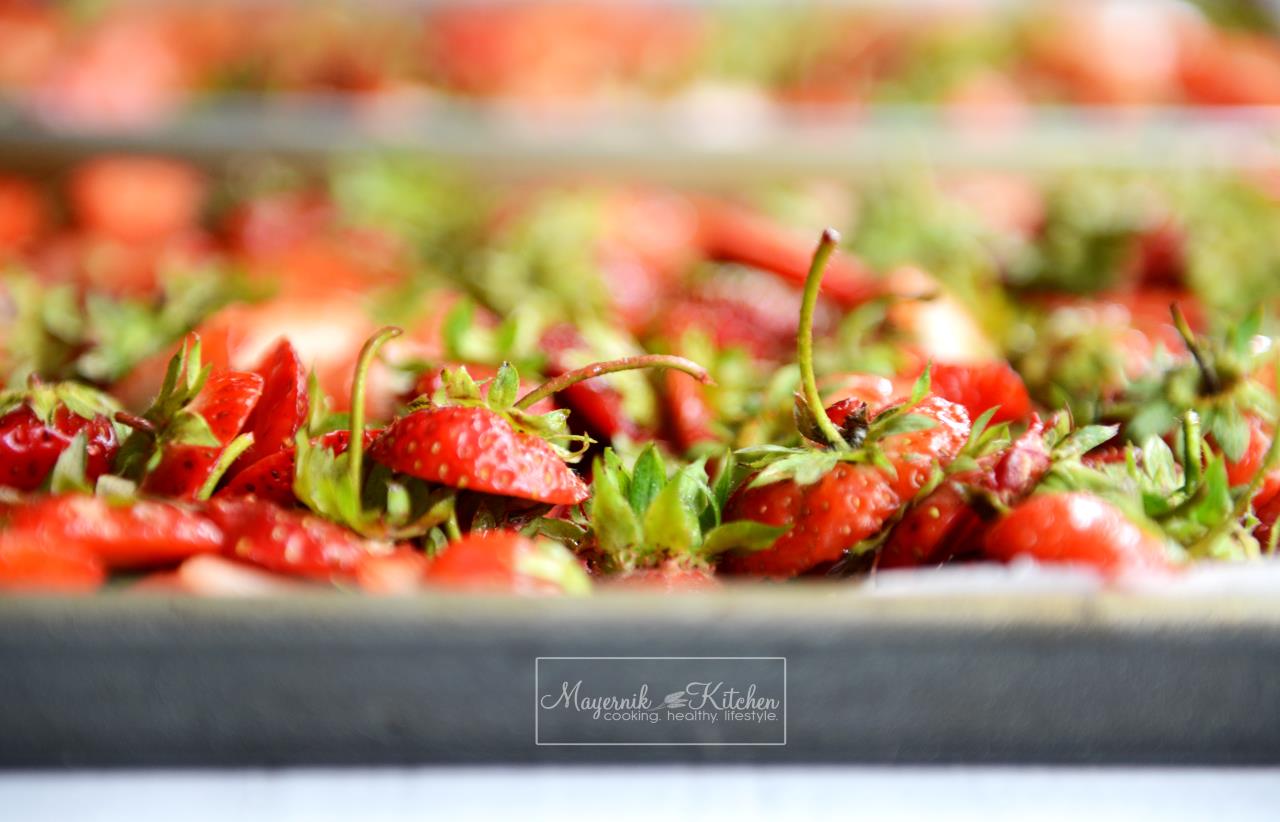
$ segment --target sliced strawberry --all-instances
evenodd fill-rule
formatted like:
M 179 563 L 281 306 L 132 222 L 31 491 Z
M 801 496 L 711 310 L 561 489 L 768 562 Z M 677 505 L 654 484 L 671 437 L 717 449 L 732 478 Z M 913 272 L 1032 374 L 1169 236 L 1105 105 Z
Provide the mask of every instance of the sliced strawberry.
M 585 569 L 569 551 L 557 543 L 532 540 L 513 531 L 491 530 L 470 533 L 451 543 L 431 563 L 426 572 L 426 580 L 430 585 L 457 590 L 504 592 L 528 594 L 578 593 L 588 590 L 590 585 Z
M 9 528 L 33 534 L 47 545 L 75 545 L 97 557 L 110 568 L 135 568 L 171 564 L 192 555 L 220 550 L 223 542 L 223 533 L 212 521 L 191 509 L 163 502 L 144 500 L 118 505 L 96 496 L 68 494 L 47 497 L 14 507 L 10 513 Z
M 248 372 L 223 371 L 212 374 L 189 410 L 205 418 L 219 446 L 199 446 L 176 444 L 166 446 L 159 465 L 146 477 L 142 489 L 148 493 L 181 499 L 193 499 L 209 478 L 226 445 L 238 435 L 262 393 L 263 381 L 259 375 Z
M 992 419 L 993 423 L 1022 420 L 1032 412 L 1030 397 L 1020 376 L 1004 361 L 975 364 L 934 363 L 931 373 L 931 390 L 939 396 L 964 406 L 972 419 L 992 408 L 999 407 Z
M 547 442 L 535 436 L 517 431 L 499 414 L 485 407 L 446 406 L 422 408 L 396 420 L 375 441 L 368 452 L 371 458 L 399 472 L 444 485 L 547 503 L 571 505 L 581 502 L 590 494 L 587 487 Z
M 54 591 L 66 593 L 94 591 L 106 580 L 106 571 L 101 560 L 77 541 L 51 539 L 39 530 L 12 527 L 0 532 L 0 591 L 49 592 Z
M 356 581 L 360 588 L 368 593 L 381 594 L 406 594 L 421 590 L 432 561 L 420 551 L 412 548 L 399 548 L 387 555 L 370 555 L 361 562 L 356 572 Z
M 297 502 L 293 488 L 295 469 L 295 448 L 291 445 L 254 463 L 238 474 L 217 493 L 218 497 L 254 496 L 287 508 L 295 506 Z M 350 431 L 338 429 L 313 440 L 313 444 L 327 449 L 338 455 L 346 451 L 350 440 Z M 366 447 L 372 444 L 377 435 L 376 431 L 365 431 L 364 438 Z
M 369 555 L 390 550 L 385 544 L 372 542 L 339 525 L 312 515 L 283 509 L 272 503 L 252 498 L 214 499 L 208 506 L 208 515 L 224 531 L 223 552 L 226 556 L 273 571 L 321 580 L 351 578 Z
M 305 421 L 308 413 L 308 396 L 306 371 L 296 351 L 288 340 L 282 338 L 253 370 L 263 381 L 262 395 L 244 423 L 243 430 L 254 435 L 254 442 L 236 461 L 228 472 L 228 477 L 233 477 L 241 471 L 267 457 L 292 446 L 295 435 Z

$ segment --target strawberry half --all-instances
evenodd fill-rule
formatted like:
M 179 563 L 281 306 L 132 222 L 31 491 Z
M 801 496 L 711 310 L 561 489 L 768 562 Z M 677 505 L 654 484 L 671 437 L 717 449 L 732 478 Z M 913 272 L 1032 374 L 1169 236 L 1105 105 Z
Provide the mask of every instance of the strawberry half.
M 590 580 L 578 559 L 562 545 L 548 540 L 533 540 L 516 532 L 503 530 L 473 531 L 451 543 L 434 559 L 426 570 L 425 577 L 428 584 L 453 590 L 501 592 L 528 594 L 581 594 L 590 590 Z
M 209 519 L 188 508 L 160 501 L 140 500 L 119 504 L 103 497 L 80 494 L 61 494 L 12 507 L 8 523 L 9 531 L 30 536 L 38 543 L 51 546 L 76 546 L 111 568 L 133 568 L 172 564 L 192 555 L 220 550 L 223 543 L 223 532 Z
M 142 486 L 144 492 L 180 499 L 195 499 L 212 477 L 228 445 L 235 439 L 262 394 L 263 382 L 261 377 L 251 372 L 223 371 L 211 375 L 198 396 L 187 408 L 187 412 L 203 418 L 216 443 L 208 446 L 174 443 L 164 448 L 159 464 L 149 472 Z
M 253 442 L 226 473 L 228 477 L 233 477 L 258 461 L 292 446 L 296 434 L 306 420 L 309 407 L 306 371 L 297 352 L 288 339 L 282 337 L 253 370 L 263 381 L 262 395 L 244 423 L 243 430 L 253 435 Z
M 294 507 L 298 502 L 293 488 L 296 466 L 296 450 L 291 441 L 290 445 L 254 463 L 231 479 L 215 496 L 220 497 L 254 496 L 287 508 Z M 346 452 L 350 438 L 350 432 L 345 429 L 331 432 L 313 440 L 311 444 L 313 448 L 323 448 L 335 456 Z M 375 431 L 366 431 L 364 437 L 365 448 L 371 445 L 377 435 Z

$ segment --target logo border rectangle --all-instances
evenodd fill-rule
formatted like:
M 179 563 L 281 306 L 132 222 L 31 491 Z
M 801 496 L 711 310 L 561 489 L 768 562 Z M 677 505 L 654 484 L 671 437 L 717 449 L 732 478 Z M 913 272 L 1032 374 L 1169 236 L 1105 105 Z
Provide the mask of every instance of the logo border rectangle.
M 785 747 L 788 743 L 787 699 L 788 685 L 787 657 L 783 656 L 536 656 L 534 682 L 535 688 L 534 713 L 535 747 L 683 747 L 687 746 L 702 747 Z M 550 661 L 594 660 L 650 660 L 659 661 L 682 660 L 700 660 L 721 661 L 734 660 L 781 661 L 783 674 L 782 719 L 783 734 L 781 742 L 544 742 L 540 740 L 540 727 L 539 723 L 540 697 L 539 677 L 540 663 L 545 660 Z

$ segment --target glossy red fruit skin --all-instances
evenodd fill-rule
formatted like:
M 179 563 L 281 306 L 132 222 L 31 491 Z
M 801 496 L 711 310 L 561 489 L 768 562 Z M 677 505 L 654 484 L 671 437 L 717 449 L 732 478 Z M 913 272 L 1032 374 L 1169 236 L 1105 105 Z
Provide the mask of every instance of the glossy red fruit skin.
M 37 531 L 11 528 L 0 532 L 0 592 L 52 592 L 67 593 L 96 591 L 105 581 L 106 571 L 101 560 L 77 542 L 47 539 Z
M 733 495 L 726 507 L 725 521 L 748 519 L 774 526 L 791 525 L 790 530 L 780 536 L 770 548 L 752 553 L 726 555 L 720 567 L 723 572 L 778 578 L 793 577 L 822 563 L 836 561 L 849 548 L 875 534 L 898 508 L 899 499 L 888 479 L 880 470 L 864 465 L 839 463 L 814 485 L 801 486 L 789 480 L 754 488 L 746 487 Z
M 883 546 L 877 561 L 881 568 L 910 567 L 944 562 L 951 558 L 979 552 L 988 523 L 971 504 L 965 491 L 987 491 L 1009 504 L 1021 499 L 1034 488 L 1051 466 L 1050 454 L 1044 439 L 1044 426 L 1037 418 L 1030 427 L 1004 450 L 984 458 L 978 470 L 957 475 L 941 485 L 907 512 Z
M 453 590 L 522 593 L 556 593 L 560 589 L 552 582 L 531 577 L 521 573 L 518 566 L 521 558 L 536 551 L 536 546 L 530 539 L 516 532 L 500 530 L 470 532 L 457 541 L 451 543 L 433 559 L 424 577 L 429 585 Z
M 232 477 L 257 462 L 284 449 L 293 447 L 294 437 L 306 420 L 309 408 L 306 371 L 297 352 L 287 338 L 281 338 L 253 371 L 264 381 L 261 397 L 244 423 L 243 430 L 254 435 L 254 442 L 236 461 L 226 475 Z
M 55 410 L 50 424 L 43 423 L 25 403 L 0 417 L 0 485 L 28 492 L 40 488 L 51 473 L 58 458 L 78 432 L 84 431 L 86 435 L 86 477 L 91 483 L 109 470 L 119 446 L 114 426 L 104 415 L 86 419 L 61 406 Z
M 209 477 L 224 447 L 237 436 L 262 394 L 263 382 L 261 377 L 249 372 L 222 371 L 212 374 L 190 410 L 203 416 L 220 446 L 210 447 L 177 444 L 166 447 L 160 463 L 144 480 L 142 488 L 147 493 L 178 499 L 193 499 Z
M 931 391 L 935 394 L 965 407 L 971 419 L 975 419 L 992 407 L 999 407 L 990 422 L 994 423 L 1022 420 L 1029 416 L 1032 410 L 1030 397 L 1021 377 L 1004 361 L 975 364 L 934 363 L 931 370 Z
M 213 522 L 194 510 L 160 501 L 140 500 L 118 506 L 100 497 L 77 494 L 66 494 L 47 497 L 11 508 L 8 527 L 35 535 L 37 539 L 50 545 L 75 544 L 95 556 L 109 568 L 126 569 L 172 564 L 192 555 L 220 550 L 224 534 Z
M 1007 563 L 1019 557 L 1028 557 L 1042 563 L 1084 565 L 1110 576 L 1132 571 L 1169 571 L 1174 567 L 1167 557 L 1161 542 L 1128 519 L 1122 511 L 1103 499 L 1083 492 L 1034 495 L 989 528 L 983 543 L 986 557 Z
M 28 180 L 3 174 L 0 178 L 0 257 L 27 249 L 42 234 L 46 221 L 45 204 L 36 186 Z
M 356 569 L 356 582 L 363 591 L 374 594 L 392 595 L 414 593 L 422 588 L 433 560 L 415 548 L 401 547 L 386 555 L 371 555 L 365 558 Z
M 586 500 L 589 489 L 545 441 L 532 435 L 518 432 L 498 413 L 483 407 L 443 406 L 420 409 L 398 419 L 380 434 L 369 449 L 370 458 L 402 473 L 447 486 L 553 504 L 573 505 Z
M 251 495 L 287 508 L 295 507 L 297 501 L 293 489 L 296 449 L 292 445 L 256 462 L 238 474 L 214 495 L 218 497 L 227 498 Z M 326 448 L 336 455 L 344 453 L 349 446 L 350 432 L 346 430 L 337 430 L 311 441 L 314 446 Z M 372 431 L 364 431 L 364 440 L 366 448 L 373 442 L 377 434 Z
M 935 422 L 933 428 L 887 437 L 879 444 L 885 455 L 895 468 L 898 475 L 890 480 L 891 486 L 903 501 L 910 500 L 929 478 L 933 465 L 946 466 L 957 456 L 967 440 L 971 429 L 969 417 L 963 406 L 931 394 L 909 409 L 909 413 L 926 416 Z
M 254 498 L 214 499 L 207 505 L 207 514 L 223 531 L 222 551 L 225 556 L 278 572 L 320 580 L 352 578 L 368 555 L 391 548 L 368 541 L 344 527 L 310 514 L 281 508 L 275 504 Z
M 1271 444 L 1273 435 L 1267 424 L 1258 416 L 1249 413 L 1245 418 L 1249 428 L 1250 438 L 1245 451 L 1239 460 L 1226 462 L 1227 475 L 1230 486 L 1247 485 L 1262 467 Z

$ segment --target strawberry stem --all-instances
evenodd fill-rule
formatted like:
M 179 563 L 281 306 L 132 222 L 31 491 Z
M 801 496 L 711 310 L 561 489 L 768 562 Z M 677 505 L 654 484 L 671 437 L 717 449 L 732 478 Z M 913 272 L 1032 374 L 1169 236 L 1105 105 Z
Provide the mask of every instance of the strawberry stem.
M 516 401 L 513 408 L 525 410 L 538 402 L 578 383 L 607 374 L 646 368 L 672 369 L 684 372 L 704 384 L 712 384 L 712 380 L 704 368 L 690 360 L 679 356 L 651 354 L 629 357 L 592 364 L 563 374 L 545 382 Z
M 1201 373 L 1208 394 L 1215 394 L 1222 390 L 1222 382 L 1214 365 L 1205 354 L 1195 335 L 1178 304 L 1173 302 L 1170 307 L 1174 325 Z
M 348 457 L 347 474 L 350 487 L 358 491 L 361 487 L 364 439 L 365 407 L 365 387 L 368 371 L 380 348 L 388 341 L 402 334 L 402 330 L 398 327 L 389 326 L 381 329 L 368 339 L 361 350 L 354 375 L 351 393 L 350 420 L 350 435 L 347 453 Z
M 819 290 L 826 265 L 839 241 L 839 234 L 833 229 L 827 228 L 823 232 L 813 256 L 804 285 L 797 338 L 797 358 L 801 376 L 803 393 L 819 430 L 833 447 L 839 450 L 849 450 L 848 444 L 828 416 L 817 388 L 813 365 L 813 321 Z

